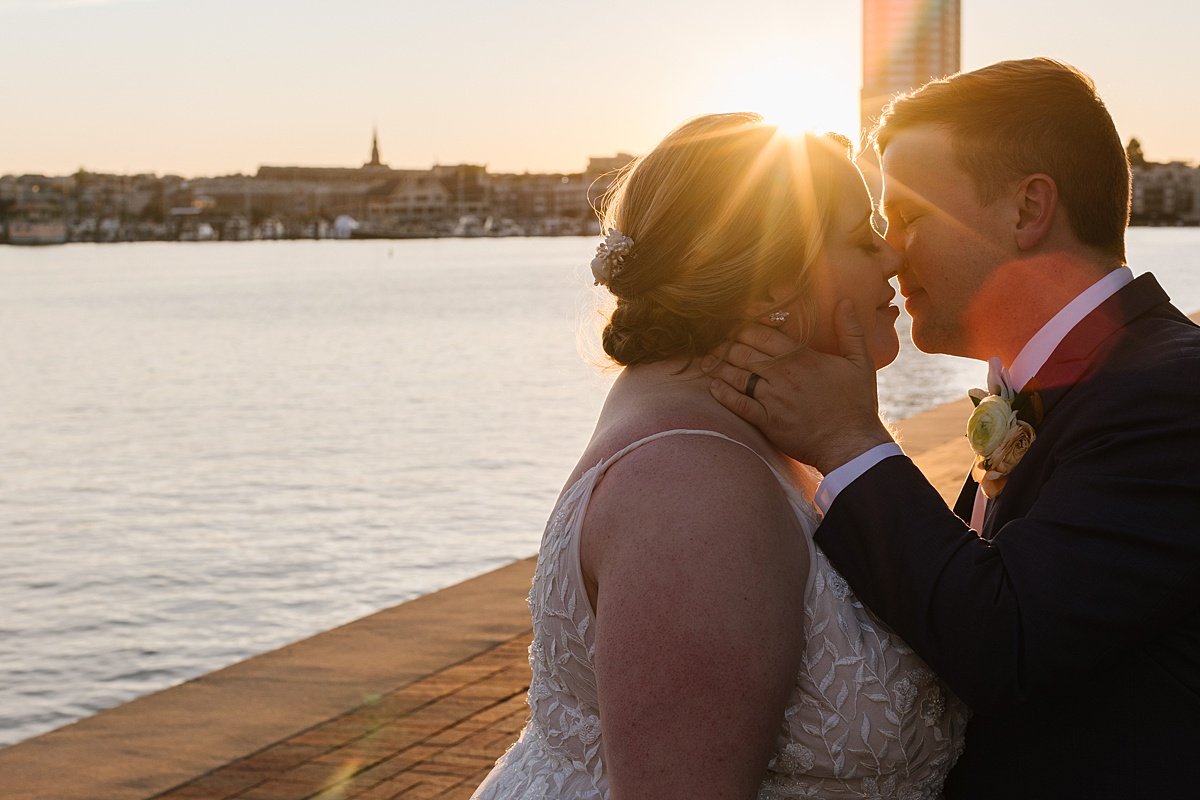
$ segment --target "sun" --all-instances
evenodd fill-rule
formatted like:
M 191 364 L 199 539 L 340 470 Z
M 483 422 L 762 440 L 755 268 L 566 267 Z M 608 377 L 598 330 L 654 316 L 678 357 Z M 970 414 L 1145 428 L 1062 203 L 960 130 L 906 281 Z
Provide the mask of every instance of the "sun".
M 831 76 L 828 66 L 804 61 L 798 54 L 777 52 L 740 59 L 732 63 L 727 62 L 725 70 L 713 80 L 703 100 L 711 105 L 706 111 L 753 111 L 761 114 L 768 123 L 778 126 L 785 134 L 794 135 L 807 131 L 840 133 L 854 141 L 858 140 L 857 111 L 857 92 L 851 80 Z

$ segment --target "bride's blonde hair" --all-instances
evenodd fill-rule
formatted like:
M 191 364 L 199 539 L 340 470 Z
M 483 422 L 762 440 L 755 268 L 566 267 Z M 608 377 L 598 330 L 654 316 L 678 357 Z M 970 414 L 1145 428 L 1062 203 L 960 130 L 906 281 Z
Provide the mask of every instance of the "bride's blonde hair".
M 648 154 L 623 171 L 604 198 L 603 228 L 616 228 L 633 240 L 632 253 L 606 284 L 618 301 L 602 335 L 604 351 L 621 366 L 685 357 L 689 361 L 711 351 L 745 321 L 751 303 L 766 300 L 768 288 L 790 278 L 795 281 L 791 300 L 801 300 L 801 331 L 810 332 L 813 321 L 807 302 L 811 266 L 818 256 L 836 201 L 837 178 L 853 167 L 848 140 L 831 135 L 788 138 L 755 113 L 705 115 L 681 125 Z

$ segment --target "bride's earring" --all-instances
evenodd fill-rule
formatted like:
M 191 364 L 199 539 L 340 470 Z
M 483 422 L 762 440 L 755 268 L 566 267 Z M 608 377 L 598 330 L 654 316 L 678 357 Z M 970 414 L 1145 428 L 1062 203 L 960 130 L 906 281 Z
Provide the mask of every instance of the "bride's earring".
M 790 316 L 790 312 L 783 310 L 777 310 L 768 314 L 766 318 L 769 323 L 775 326 L 780 326 L 784 324 Z

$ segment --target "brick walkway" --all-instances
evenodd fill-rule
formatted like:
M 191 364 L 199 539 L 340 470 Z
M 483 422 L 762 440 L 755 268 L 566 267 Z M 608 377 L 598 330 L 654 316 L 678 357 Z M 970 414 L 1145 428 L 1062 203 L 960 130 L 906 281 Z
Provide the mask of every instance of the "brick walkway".
M 435 673 L 154 797 L 160 800 L 374 800 L 441 798 L 469 798 L 495 761 L 516 738 L 526 719 L 525 695 L 531 678 L 526 653 L 531 636 L 529 631 L 483 653 Z

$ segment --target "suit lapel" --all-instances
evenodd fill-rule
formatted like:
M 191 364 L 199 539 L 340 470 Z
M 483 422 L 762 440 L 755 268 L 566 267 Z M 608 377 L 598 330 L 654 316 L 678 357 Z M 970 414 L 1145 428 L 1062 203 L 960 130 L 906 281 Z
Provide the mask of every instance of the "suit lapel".
M 970 524 L 973 508 L 978 486 L 977 482 L 968 474 L 958 497 L 953 507 L 954 513 L 965 523 Z

